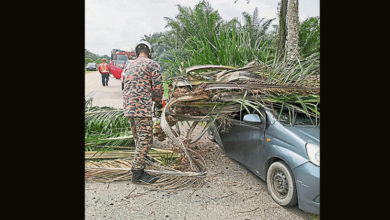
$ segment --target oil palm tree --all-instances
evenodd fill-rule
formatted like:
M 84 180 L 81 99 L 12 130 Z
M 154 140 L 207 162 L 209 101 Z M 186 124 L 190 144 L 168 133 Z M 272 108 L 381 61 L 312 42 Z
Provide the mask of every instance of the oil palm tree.
M 287 34 L 286 18 L 287 14 L 287 5 L 288 1 L 286 0 L 281 0 L 279 7 L 279 18 L 278 37 L 278 53 L 281 59 L 283 59 L 284 55 L 286 38 Z
M 287 23 L 287 38 L 286 43 L 287 61 L 291 62 L 296 61 L 299 56 L 299 26 L 298 5 L 298 0 L 291 0 L 288 2 Z

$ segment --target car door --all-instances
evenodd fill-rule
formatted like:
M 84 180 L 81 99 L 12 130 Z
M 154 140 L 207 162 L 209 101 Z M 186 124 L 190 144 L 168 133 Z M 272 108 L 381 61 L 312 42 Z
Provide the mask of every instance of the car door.
M 225 127 L 220 126 L 219 134 L 226 154 L 231 158 L 241 163 L 256 174 L 259 174 L 260 165 L 264 163 L 262 163 L 263 158 L 262 153 L 264 137 L 265 119 L 261 116 L 262 122 L 260 123 L 252 123 L 233 119 L 229 122 L 231 126 L 226 125 Z

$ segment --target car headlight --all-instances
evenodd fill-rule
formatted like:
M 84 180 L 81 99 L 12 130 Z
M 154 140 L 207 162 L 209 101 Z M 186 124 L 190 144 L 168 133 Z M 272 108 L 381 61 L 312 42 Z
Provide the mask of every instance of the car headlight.
M 320 166 L 320 149 L 319 145 L 310 143 L 307 143 L 306 146 L 307 155 L 308 155 L 310 161 L 314 164 L 318 166 Z

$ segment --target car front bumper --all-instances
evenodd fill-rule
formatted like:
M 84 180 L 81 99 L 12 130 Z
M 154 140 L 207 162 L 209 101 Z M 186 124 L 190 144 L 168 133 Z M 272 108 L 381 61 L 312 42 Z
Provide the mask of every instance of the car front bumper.
M 294 173 L 296 180 L 296 184 L 298 196 L 298 205 L 301 210 L 311 213 L 316 214 L 320 214 L 320 167 L 315 165 L 310 162 L 307 162 L 299 166 L 294 169 Z

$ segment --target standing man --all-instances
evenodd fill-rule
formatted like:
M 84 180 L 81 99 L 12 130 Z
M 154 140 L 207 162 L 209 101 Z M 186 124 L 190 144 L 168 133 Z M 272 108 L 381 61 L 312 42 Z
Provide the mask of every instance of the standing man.
M 101 73 L 102 81 L 103 86 L 108 86 L 109 74 L 109 67 L 107 63 L 106 64 L 106 60 L 104 57 L 102 60 L 103 63 L 100 64 L 98 68 L 99 72 Z
M 124 114 L 129 117 L 130 123 L 132 127 L 133 134 L 136 146 L 135 155 L 132 165 L 132 182 L 141 182 L 150 184 L 155 182 L 158 178 L 157 177 L 144 172 L 145 166 L 145 160 L 151 147 L 153 123 L 152 119 L 153 113 L 153 103 L 154 101 L 157 108 L 161 108 L 163 91 L 162 81 L 162 77 L 160 73 L 160 67 L 158 63 L 151 59 L 152 47 L 147 41 L 142 41 L 137 44 L 135 49 L 137 58 L 133 61 L 125 71 L 126 78 L 125 79 L 123 92 L 124 104 Z

